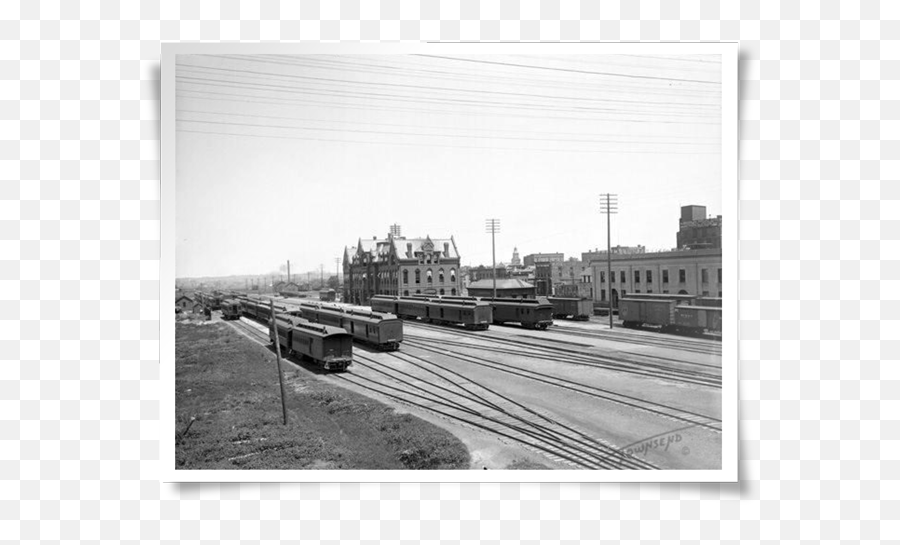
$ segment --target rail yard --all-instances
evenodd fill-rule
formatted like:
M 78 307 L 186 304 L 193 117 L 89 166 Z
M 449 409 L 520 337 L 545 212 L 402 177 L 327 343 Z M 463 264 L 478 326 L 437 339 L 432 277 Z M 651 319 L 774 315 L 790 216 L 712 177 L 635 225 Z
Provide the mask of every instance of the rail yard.
M 718 469 L 721 465 L 721 342 L 714 340 L 671 335 L 657 331 L 609 328 L 604 319 L 552 320 L 535 311 L 547 302 L 522 301 L 522 310 L 500 309 L 498 315 L 509 321 L 519 311 L 523 321 L 499 325 L 495 315 L 489 328 L 467 328 L 464 311 L 492 305 L 514 305 L 512 301 L 453 298 L 394 298 L 392 303 L 403 319 L 383 312 L 386 301 L 374 301 L 373 308 L 280 296 L 251 296 L 235 293 L 215 298 L 207 295 L 206 304 L 224 309 L 216 318 L 233 318 L 236 304 L 242 315 L 226 322 L 249 340 L 274 350 L 271 314 L 275 309 L 282 352 L 291 364 L 330 383 L 370 397 L 443 426 L 469 443 L 474 467 L 491 467 L 492 452 L 506 448 L 523 449 L 546 467 L 569 469 Z M 329 341 L 341 337 L 328 353 Z

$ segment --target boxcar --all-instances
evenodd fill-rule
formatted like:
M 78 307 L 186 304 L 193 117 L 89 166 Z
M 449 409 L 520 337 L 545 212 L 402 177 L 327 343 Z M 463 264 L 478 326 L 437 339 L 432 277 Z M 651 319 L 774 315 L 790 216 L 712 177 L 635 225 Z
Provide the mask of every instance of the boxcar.
M 298 356 L 310 359 L 327 370 L 346 370 L 352 363 L 352 336 L 341 328 L 312 323 L 298 316 L 288 313 L 283 313 L 276 316 L 274 323 L 270 323 L 270 339 L 273 343 L 277 341 L 286 352 L 285 356 Z
M 678 301 L 674 299 L 636 298 L 627 297 L 619 300 L 619 315 L 623 322 L 624 327 L 635 327 L 645 324 L 662 326 L 663 329 L 670 329 L 675 323 L 675 311 Z
M 226 299 L 221 303 L 222 317 L 225 320 L 235 320 L 240 318 L 242 312 L 241 303 L 234 299 Z
M 492 309 L 493 323 L 497 324 L 512 323 L 520 323 L 523 327 L 545 329 L 552 324 L 553 306 L 548 302 L 535 299 L 491 298 L 481 298 L 479 301 L 488 303 Z
M 568 319 L 583 321 L 589 320 L 590 315 L 593 313 L 593 302 L 586 299 L 555 297 L 551 297 L 547 299 L 553 306 L 553 318 Z
M 676 306 L 674 319 L 676 331 L 697 334 L 708 332 L 721 333 L 722 308 L 709 306 L 687 305 Z

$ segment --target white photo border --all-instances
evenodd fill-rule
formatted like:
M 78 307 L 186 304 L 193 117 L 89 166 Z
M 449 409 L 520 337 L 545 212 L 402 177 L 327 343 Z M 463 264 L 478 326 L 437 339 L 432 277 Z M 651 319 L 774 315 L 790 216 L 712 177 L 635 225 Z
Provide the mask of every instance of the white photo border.
M 160 150 L 161 180 L 160 329 L 161 401 L 160 475 L 163 482 L 553 482 L 735 482 L 739 480 L 738 421 L 738 376 L 739 353 L 738 332 L 739 272 L 738 129 L 738 44 L 734 42 L 695 43 L 661 42 L 578 42 L 525 43 L 413 43 L 409 44 L 345 43 L 241 44 L 163 43 L 161 54 L 161 113 Z M 715 470 L 510 470 L 506 471 L 444 470 L 181 470 L 175 468 L 175 316 L 166 308 L 175 290 L 176 167 L 175 86 L 175 60 L 177 55 L 200 54 L 297 54 L 411 54 L 424 52 L 431 54 L 604 54 L 721 55 L 722 201 L 723 278 L 722 423 L 722 468 Z

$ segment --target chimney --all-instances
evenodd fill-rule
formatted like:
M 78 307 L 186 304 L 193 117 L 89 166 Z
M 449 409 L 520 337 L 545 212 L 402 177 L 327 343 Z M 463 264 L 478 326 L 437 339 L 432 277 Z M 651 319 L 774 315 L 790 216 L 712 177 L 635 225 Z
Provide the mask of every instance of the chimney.
M 407 258 L 412 257 L 412 243 L 407 243 L 407 249 L 406 256 L 409 257 Z
M 449 244 L 448 242 L 444 242 L 443 244 L 444 248 L 444 257 L 449 257 Z

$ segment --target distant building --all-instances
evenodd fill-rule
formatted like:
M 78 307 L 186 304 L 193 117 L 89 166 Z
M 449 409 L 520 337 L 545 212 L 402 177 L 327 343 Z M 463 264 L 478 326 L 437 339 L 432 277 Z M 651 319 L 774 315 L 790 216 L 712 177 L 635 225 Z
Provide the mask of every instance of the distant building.
M 564 253 L 545 253 L 543 254 L 540 253 L 536 254 L 530 254 L 525 256 L 523 260 L 524 267 L 529 267 L 534 266 L 538 263 L 564 261 Z
M 611 248 L 611 253 L 614 255 L 628 255 L 645 253 L 646 249 L 643 245 L 633 246 L 622 246 L 618 245 Z M 586 263 L 590 263 L 592 260 L 603 258 L 605 259 L 607 252 L 606 250 L 595 249 L 594 251 L 583 252 L 581 255 L 581 260 Z
M 617 306 L 618 299 L 632 293 L 687 294 L 718 297 L 722 297 L 722 249 L 694 249 L 627 255 L 612 255 L 612 275 L 607 279 L 607 265 L 606 258 L 591 262 L 594 300 L 606 302 L 610 298 L 613 306 Z
M 676 235 L 677 249 L 697 249 L 710 248 L 721 249 L 721 235 L 722 215 L 712 218 L 706 218 L 706 206 L 691 205 L 681 207 L 681 216 L 679 220 L 679 230 Z
M 496 289 L 497 297 L 526 298 L 531 298 L 535 297 L 535 286 L 520 279 L 498 279 L 496 282 Z M 494 290 L 494 282 L 491 280 L 480 280 L 467 286 L 467 295 L 475 297 L 492 297 Z
M 373 295 L 380 294 L 408 296 L 418 294 L 441 295 L 457 295 L 461 293 L 462 283 L 459 275 L 460 257 L 452 235 L 449 239 L 407 238 L 400 236 L 400 226 L 392 226 L 390 234 L 384 239 L 360 239 L 356 245 L 345 248 L 343 260 L 343 273 L 344 277 L 343 300 L 350 303 L 362 305 L 367 304 Z
M 493 279 L 492 269 L 479 264 L 479 267 L 473 267 L 469 268 L 468 273 L 469 273 L 468 280 L 470 283 L 485 279 Z M 495 270 L 497 279 L 509 278 L 509 270 L 505 267 L 497 266 Z
M 568 261 L 540 262 L 535 265 L 535 282 L 536 294 L 546 296 L 577 297 L 593 299 L 593 285 L 592 280 L 593 270 L 588 262 L 580 261 L 571 257 Z
M 180 308 L 184 311 L 190 311 L 193 307 L 195 303 L 194 299 L 186 295 L 182 295 L 176 298 L 176 307 Z
M 511 267 L 513 267 L 517 268 L 522 266 L 522 263 L 517 250 L 517 247 L 514 247 L 514 249 L 512 257 L 510 264 Z

